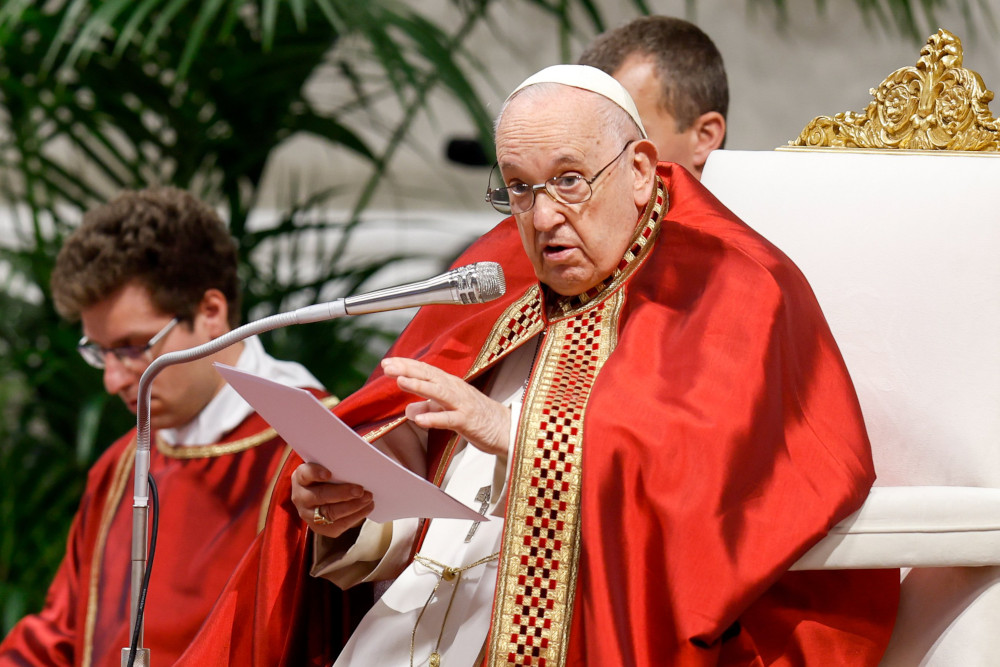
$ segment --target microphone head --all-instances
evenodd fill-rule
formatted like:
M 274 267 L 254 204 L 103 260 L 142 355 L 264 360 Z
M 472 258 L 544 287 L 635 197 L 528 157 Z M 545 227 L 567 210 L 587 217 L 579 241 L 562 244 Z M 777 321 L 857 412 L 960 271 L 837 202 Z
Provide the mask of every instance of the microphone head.
M 501 266 L 495 262 L 479 262 L 474 264 L 461 267 L 455 270 L 458 278 L 456 288 L 463 304 L 482 303 L 491 301 L 503 295 L 506 290 L 505 278 Z

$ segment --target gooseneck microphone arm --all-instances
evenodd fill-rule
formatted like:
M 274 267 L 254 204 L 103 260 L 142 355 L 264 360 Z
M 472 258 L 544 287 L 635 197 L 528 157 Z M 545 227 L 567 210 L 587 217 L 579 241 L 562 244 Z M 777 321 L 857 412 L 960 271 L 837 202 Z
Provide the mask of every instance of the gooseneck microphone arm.
M 470 304 L 490 301 L 504 294 L 506 287 L 503 273 L 498 263 L 481 262 L 460 267 L 426 280 L 300 308 L 294 311 L 273 315 L 244 325 L 200 346 L 165 354 L 154 359 L 139 380 L 137 403 L 137 440 L 135 460 L 133 516 L 132 524 L 130 637 L 134 636 L 138 625 L 138 645 L 134 665 L 149 666 L 149 648 L 142 648 L 142 620 L 139 616 L 139 604 L 147 557 L 150 447 L 151 389 L 155 377 L 166 367 L 204 358 L 248 337 L 286 326 L 334 319 L 348 315 L 356 315 L 436 304 Z M 122 648 L 122 667 L 129 666 L 131 647 Z

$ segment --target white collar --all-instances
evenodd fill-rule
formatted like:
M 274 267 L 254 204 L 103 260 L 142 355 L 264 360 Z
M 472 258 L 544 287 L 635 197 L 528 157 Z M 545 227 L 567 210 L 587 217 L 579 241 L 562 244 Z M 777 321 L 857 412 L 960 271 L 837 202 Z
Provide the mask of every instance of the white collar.
M 253 411 L 249 404 L 227 383 L 218 392 L 192 421 L 181 427 L 160 430 L 157 435 L 169 444 L 192 445 L 214 444 L 243 422 Z M 237 361 L 236 368 L 288 386 L 322 389 L 320 382 L 303 366 L 296 362 L 278 360 L 266 353 L 258 337 L 254 336 L 244 340 L 244 348 Z

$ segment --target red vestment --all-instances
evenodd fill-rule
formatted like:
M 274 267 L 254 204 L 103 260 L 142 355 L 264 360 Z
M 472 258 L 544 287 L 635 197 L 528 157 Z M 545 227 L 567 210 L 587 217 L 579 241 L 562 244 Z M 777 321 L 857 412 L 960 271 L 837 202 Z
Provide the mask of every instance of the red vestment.
M 639 267 L 613 289 L 623 300 L 612 324 L 617 341 L 590 390 L 583 426 L 579 556 L 560 566 L 577 568 L 566 665 L 877 665 L 891 633 L 898 595 L 898 571 L 787 572 L 787 568 L 836 523 L 861 505 L 875 477 L 860 410 L 847 371 L 807 282 L 785 256 L 731 214 L 685 171 L 660 165 L 670 199 L 656 238 Z M 298 459 L 286 464 L 264 532 L 183 663 L 280 664 L 292 629 L 312 620 L 298 610 L 299 582 L 286 569 L 308 563 L 308 534 L 288 498 L 290 473 Z M 482 306 L 428 306 L 417 315 L 388 354 L 420 359 L 475 383 L 488 376 L 498 360 L 488 356 L 501 324 L 510 320 L 514 347 L 523 342 L 509 309 L 537 286 L 511 218 L 478 241 L 457 263 L 499 261 L 509 286 L 505 297 Z M 341 403 L 335 411 L 358 431 L 374 438 L 413 400 L 377 371 L 364 388 Z M 434 445 L 445 440 L 432 434 L 429 471 L 438 480 L 448 452 Z M 544 328 L 558 319 L 549 294 Z M 326 664 L 332 656 L 315 655 L 309 664 Z M 253 626 L 234 621 L 253 616 Z
M 144 646 L 150 648 L 153 664 L 171 665 L 195 635 L 238 562 L 262 526 L 275 476 L 289 450 L 258 414 L 250 415 L 220 443 L 197 446 L 153 446 L 150 470 L 157 484 L 160 500 L 158 540 L 146 604 Z M 87 485 L 68 538 L 67 553 L 51 585 L 43 611 L 20 620 L 0 646 L 0 665 L 91 665 L 108 667 L 121 665 L 121 649 L 129 645 L 131 523 L 135 437 L 134 430 L 114 443 L 89 470 Z

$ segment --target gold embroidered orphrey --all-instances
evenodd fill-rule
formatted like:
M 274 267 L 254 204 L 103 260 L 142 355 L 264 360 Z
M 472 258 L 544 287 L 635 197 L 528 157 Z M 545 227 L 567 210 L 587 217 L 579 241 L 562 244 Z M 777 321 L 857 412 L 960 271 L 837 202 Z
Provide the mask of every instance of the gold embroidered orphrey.
M 626 299 L 621 286 L 645 260 L 659 229 L 660 216 L 666 208 L 666 193 L 660 179 L 628 251 L 613 276 L 593 298 L 572 301 L 577 307 L 567 309 L 564 303 L 549 304 L 550 320 L 528 384 L 512 458 L 510 489 L 488 647 L 488 666 L 529 665 L 536 667 L 559 667 L 565 664 L 576 589 L 580 546 L 581 471 L 584 415 L 596 378 L 617 344 L 617 323 Z M 513 347 L 542 321 L 537 289 L 532 289 L 505 312 L 489 340 L 498 350 Z M 486 356 L 496 358 L 496 349 Z
M 888 76 L 877 88 L 869 90 L 874 98 L 863 113 L 845 112 L 813 119 L 789 146 L 877 149 L 894 149 L 988 151 L 1000 151 L 1000 122 L 990 112 L 988 104 L 994 97 L 977 72 L 963 67 L 963 52 L 960 39 L 946 30 L 939 28 L 922 49 L 916 66 L 900 68 Z

